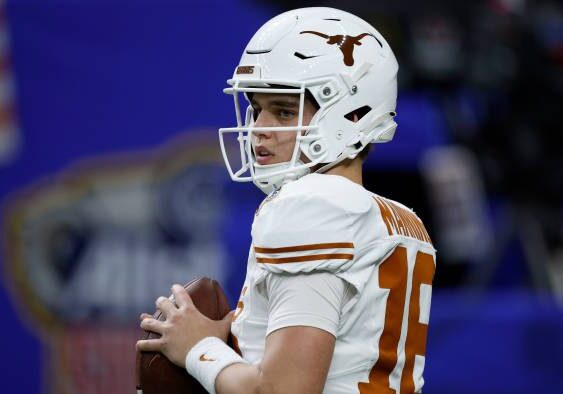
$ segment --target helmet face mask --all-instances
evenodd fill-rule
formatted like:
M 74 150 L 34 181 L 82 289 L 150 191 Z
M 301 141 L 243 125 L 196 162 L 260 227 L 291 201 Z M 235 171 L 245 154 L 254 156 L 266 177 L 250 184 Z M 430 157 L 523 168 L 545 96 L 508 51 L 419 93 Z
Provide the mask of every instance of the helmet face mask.
M 297 179 L 311 171 L 324 172 L 346 159 L 353 159 L 369 143 L 386 142 L 392 139 L 396 125 L 394 121 L 397 88 L 396 77 L 398 66 L 390 47 L 379 33 L 363 20 L 349 13 L 329 8 L 316 7 L 289 11 L 270 20 L 256 33 L 247 46 L 225 93 L 233 95 L 237 121 L 237 127 L 219 129 L 221 147 L 227 168 L 233 181 L 252 181 L 267 194 L 290 180 Z M 244 118 L 241 112 L 241 98 L 243 94 L 247 102 L 249 93 L 282 94 L 299 94 L 299 111 L 296 125 L 288 127 L 254 127 L 252 106 L 247 107 Z M 296 132 L 296 141 L 292 157 L 288 162 L 265 165 L 257 164 L 252 147 L 253 134 L 260 132 L 290 131 Z M 223 139 L 229 133 L 235 133 L 239 144 L 240 169 L 234 171 Z M 308 125 L 303 125 L 303 111 L 306 94 L 312 96 L 319 108 Z
M 239 182 L 253 181 L 261 190 L 268 194 L 275 189 L 280 187 L 285 181 L 298 178 L 308 173 L 310 167 L 318 165 L 323 157 L 313 161 L 305 162 L 301 160 L 301 147 L 308 144 L 312 138 L 310 132 L 317 129 L 313 119 L 308 125 L 303 125 L 303 118 L 305 94 L 305 88 L 302 86 L 298 88 L 290 87 L 263 88 L 255 87 L 241 87 L 233 86 L 232 90 L 225 89 L 226 93 L 233 94 L 237 116 L 237 127 L 223 128 L 219 130 L 221 148 L 227 168 L 232 179 Z M 278 94 L 295 94 L 299 96 L 298 120 L 296 125 L 279 127 L 272 126 L 264 127 L 255 127 L 254 122 L 254 111 L 251 105 L 247 106 L 243 122 L 240 94 L 237 93 L 243 93 L 247 102 L 249 93 Z M 292 155 L 289 161 L 266 165 L 259 164 L 256 160 L 253 144 L 254 136 L 262 132 L 294 132 L 296 136 Z M 226 144 L 227 134 L 235 134 L 239 145 L 240 165 L 238 170 L 234 170 L 230 158 Z

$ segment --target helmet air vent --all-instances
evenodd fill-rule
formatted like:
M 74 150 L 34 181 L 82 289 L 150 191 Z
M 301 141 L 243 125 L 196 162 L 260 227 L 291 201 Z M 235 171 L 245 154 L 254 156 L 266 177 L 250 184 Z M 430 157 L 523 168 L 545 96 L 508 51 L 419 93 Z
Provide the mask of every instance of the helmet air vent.
M 366 105 L 356 109 L 343 116 L 350 121 L 355 122 L 359 121 L 361 119 L 370 112 L 372 108 L 371 107 Z M 354 115 L 358 116 L 356 117 L 358 118 L 354 119 Z
M 271 52 L 271 49 L 265 49 L 259 50 L 261 49 L 257 49 L 251 50 L 253 49 L 247 49 L 246 52 L 248 54 L 262 54 Z
M 317 57 L 320 55 L 314 55 L 308 56 L 303 54 L 299 52 L 294 52 L 294 56 L 298 57 L 300 59 L 305 60 Z

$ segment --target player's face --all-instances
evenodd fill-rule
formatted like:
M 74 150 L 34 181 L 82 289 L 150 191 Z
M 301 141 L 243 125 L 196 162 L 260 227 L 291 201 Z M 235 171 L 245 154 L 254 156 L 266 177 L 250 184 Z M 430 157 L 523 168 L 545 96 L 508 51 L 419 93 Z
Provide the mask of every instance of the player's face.
M 251 102 L 254 110 L 255 121 L 254 127 L 283 127 L 296 126 L 298 123 L 299 109 L 299 95 L 295 94 L 277 94 L 257 93 L 253 95 Z M 258 164 L 265 165 L 290 161 L 292 157 L 296 139 L 296 131 L 263 131 L 261 132 L 254 132 L 252 143 L 256 160 Z M 316 111 L 315 107 L 307 98 L 304 103 L 303 116 L 302 125 L 308 125 Z

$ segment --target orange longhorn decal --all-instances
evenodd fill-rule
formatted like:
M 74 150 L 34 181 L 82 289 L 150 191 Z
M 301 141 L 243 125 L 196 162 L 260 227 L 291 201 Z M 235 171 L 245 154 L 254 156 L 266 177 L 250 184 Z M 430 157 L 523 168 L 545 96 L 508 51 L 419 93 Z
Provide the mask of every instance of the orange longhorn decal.
M 344 57 L 344 61 L 345 65 L 350 66 L 354 65 L 353 51 L 355 46 L 358 45 L 358 46 L 362 45 L 361 40 L 366 36 L 370 36 L 376 39 L 380 46 L 382 45 L 379 39 L 372 34 L 368 33 L 363 33 L 357 36 L 341 35 L 336 35 L 330 36 L 326 34 L 314 31 L 303 31 L 299 34 L 311 34 L 319 36 L 328 40 L 325 42 L 330 45 L 336 44 L 342 52 Z

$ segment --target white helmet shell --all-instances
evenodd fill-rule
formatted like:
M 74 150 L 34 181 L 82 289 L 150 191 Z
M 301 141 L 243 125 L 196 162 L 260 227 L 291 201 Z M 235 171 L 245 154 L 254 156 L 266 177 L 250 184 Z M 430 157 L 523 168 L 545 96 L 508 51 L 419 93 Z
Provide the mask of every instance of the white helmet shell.
M 369 143 L 389 142 L 393 137 L 396 125 L 393 119 L 396 105 L 398 64 L 392 51 L 387 42 L 375 28 L 355 15 L 336 9 L 320 7 L 313 7 L 289 11 L 275 17 L 262 26 L 252 38 L 246 48 L 225 92 L 233 95 L 237 114 L 237 127 L 219 129 L 221 145 L 226 164 L 232 179 L 236 181 L 252 181 L 265 192 L 280 187 L 283 183 L 300 177 L 309 172 L 312 167 L 318 172 L 323 172 L 346 159 L 355 157 Z M 252 107 L 248 107 L 244 121 L 240 113 L 239 92 L 292 93 L 300 95 L 299 125 L 291 129 L 297 132 L 297 141 L 292 159 L 287 162 L 266 166 L 256 163 L 251 147 L 252 133 L 263 129 L 253 126 Z M 240 170 L 233 171 L 223 142 L 224 133 L 238 133 L 242 165 Z M 308 126 L 302 124 L 303 104 L 306 90 L 310 92 L 320 107 Z M 270 127 L 267 131 L 287 131 L 286 127 Z M 361 114 L 359 119 L 352 119 L 350 113 Z M 308 159 L 305 163 L 300 159 L 304 156 Z

